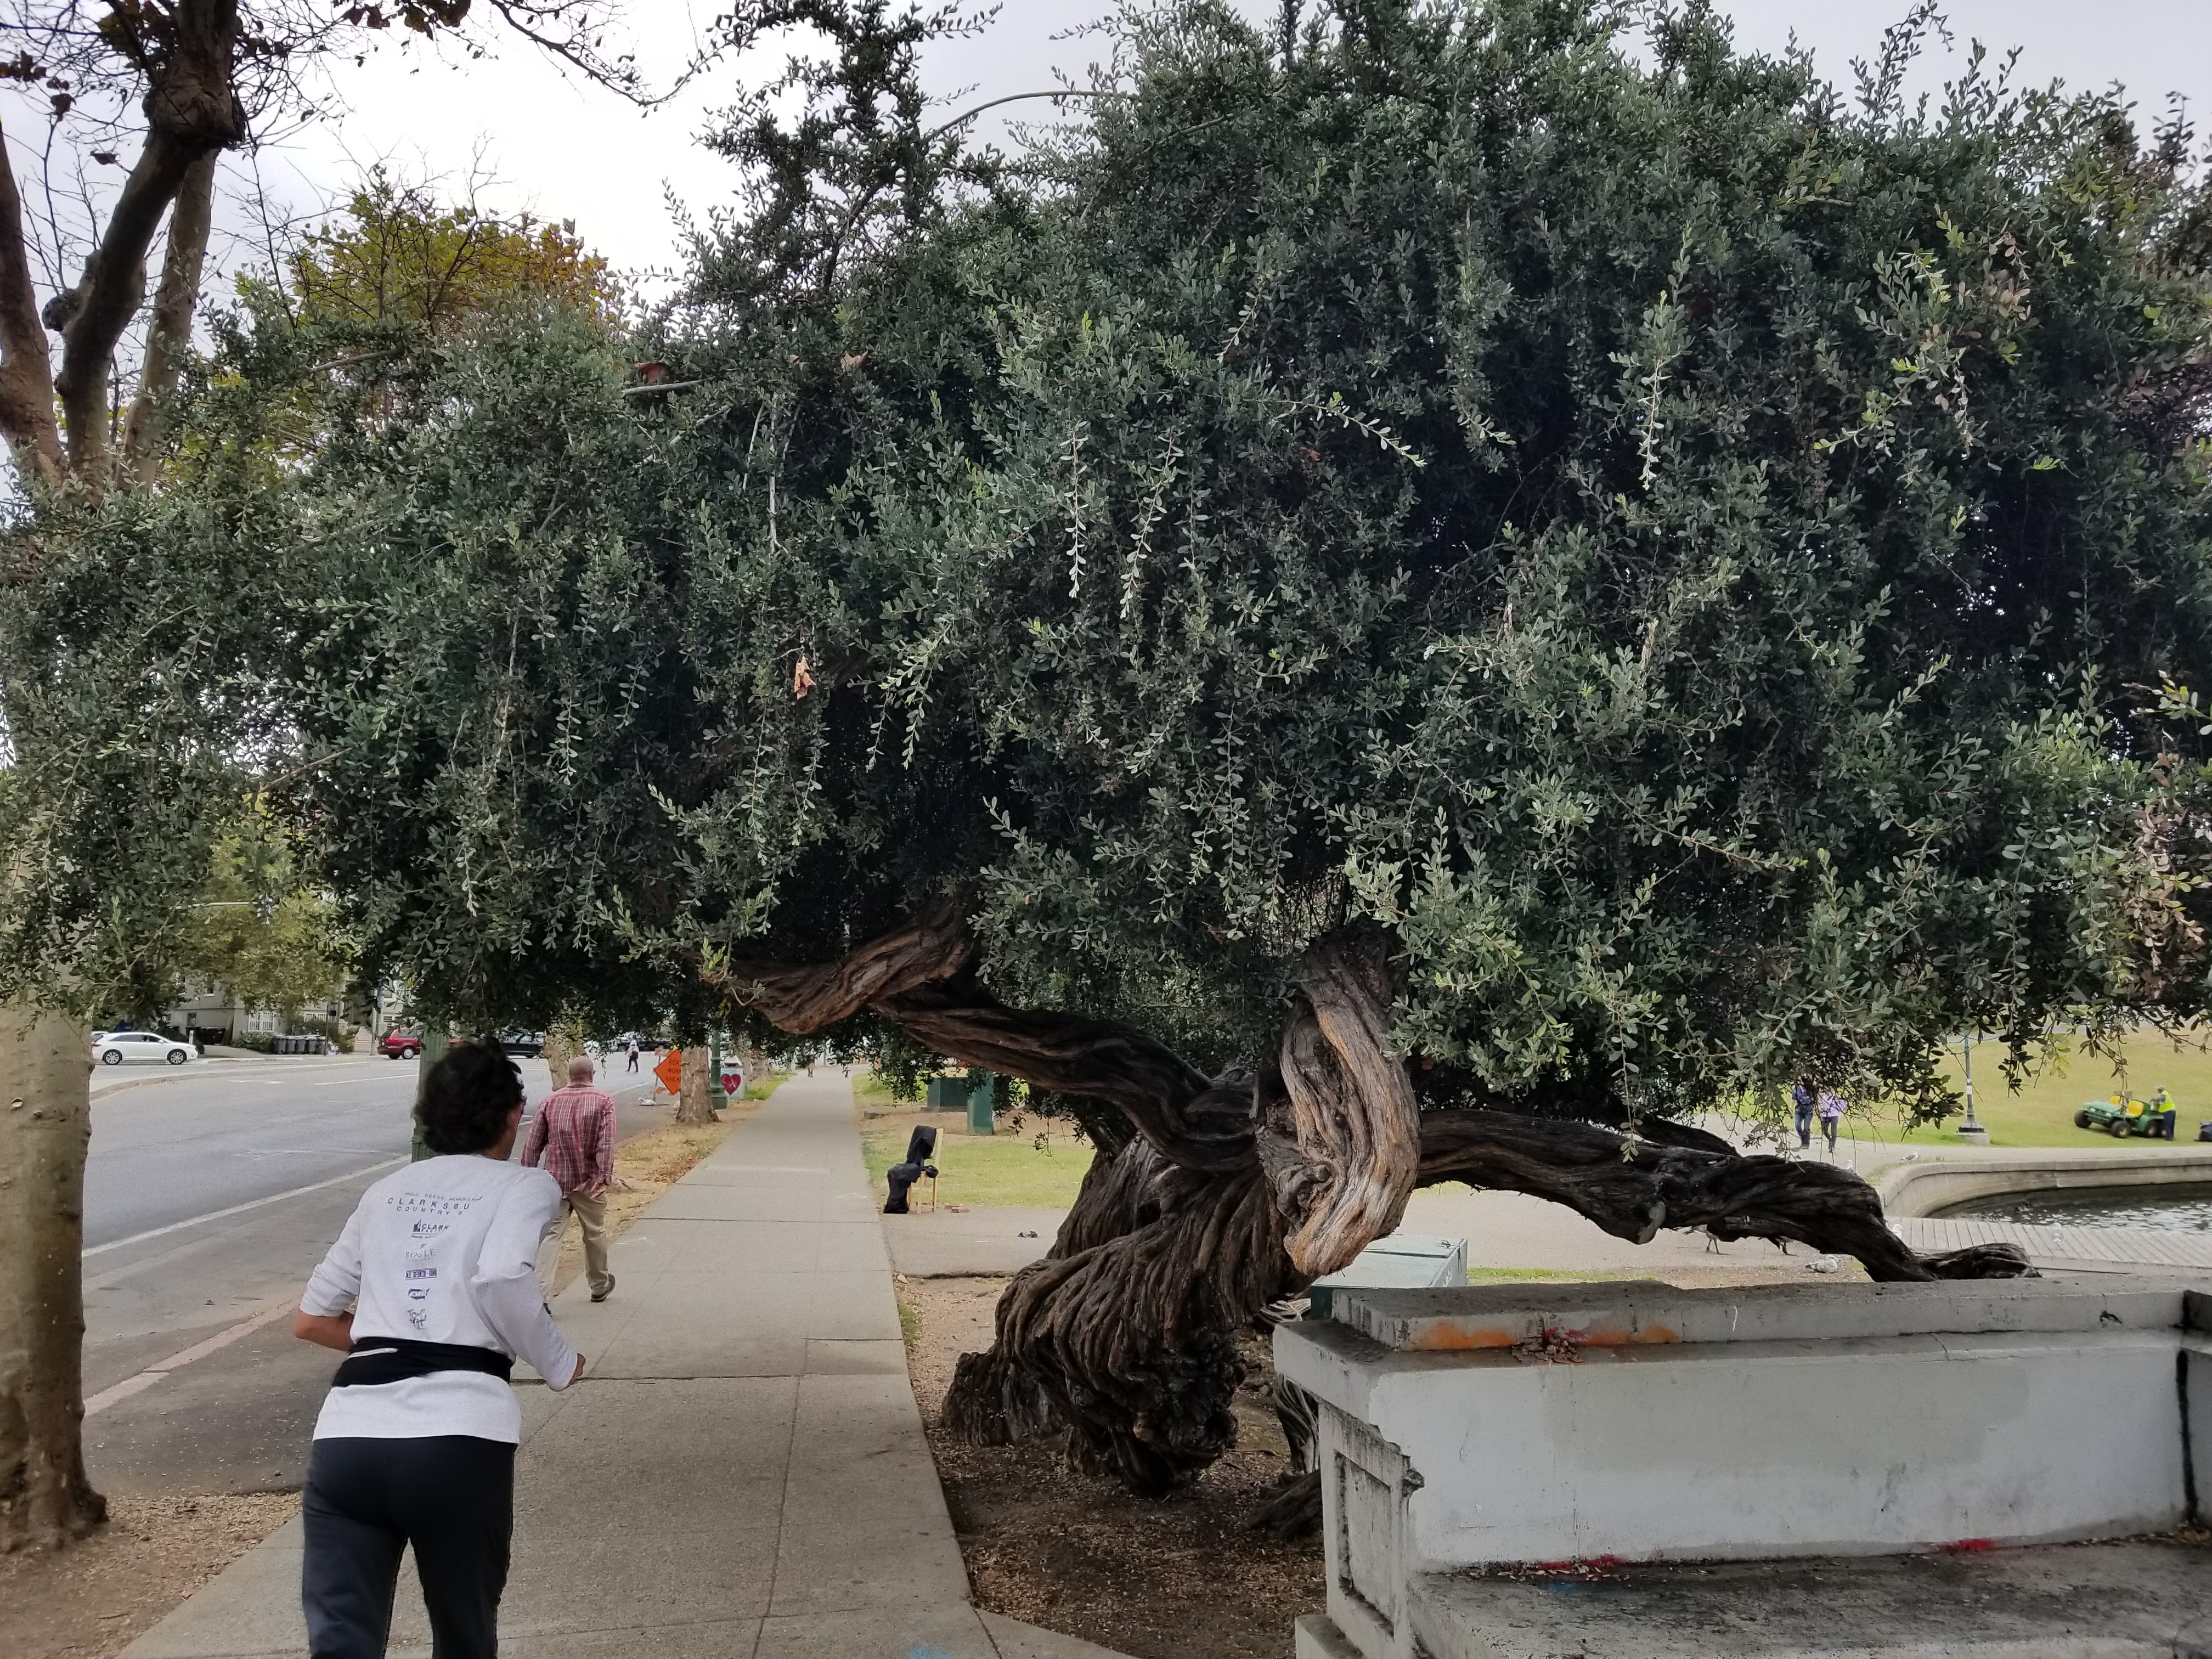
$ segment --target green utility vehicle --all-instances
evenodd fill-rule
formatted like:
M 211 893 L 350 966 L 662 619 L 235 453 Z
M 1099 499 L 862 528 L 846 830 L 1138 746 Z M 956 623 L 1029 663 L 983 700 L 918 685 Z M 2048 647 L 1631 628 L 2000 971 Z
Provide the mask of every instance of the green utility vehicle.
M 2166 1090 L 2161 1087 L 2148 1102 L 2118 1092 L 2105 1099 L 2085 1103 L 2074 1116 L 2075 1127 L 2086 1129 L 2102 1128 L 2116 1138 L 2132 1136 L 2171 1139 L 2174 1139 L 2177 1113 Z

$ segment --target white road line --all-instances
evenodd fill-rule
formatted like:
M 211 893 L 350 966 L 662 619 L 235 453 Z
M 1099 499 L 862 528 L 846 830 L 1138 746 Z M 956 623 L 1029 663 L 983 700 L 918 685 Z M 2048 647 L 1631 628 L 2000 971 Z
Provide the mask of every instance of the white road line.
M 403 1156 L 305 1186 L 251 1200 L 85 1249 L 82 1257 L 88 1258 L 214 1220 L 225 1218 L 396 1168 L 409 1161 Z
M 160 1362 L 90 1397 L 84 1403 L 84 1414 L 88 1417 L 155 1385 L 174 1370 L 206 1357 L 267 1325 L 292 1310 L 294 1304 L 289 1298 Z

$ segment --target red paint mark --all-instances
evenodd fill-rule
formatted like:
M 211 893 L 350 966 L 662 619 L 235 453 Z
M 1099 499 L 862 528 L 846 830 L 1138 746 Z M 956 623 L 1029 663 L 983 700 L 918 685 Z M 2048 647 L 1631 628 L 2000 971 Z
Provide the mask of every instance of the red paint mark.
M 1941 1546 L 1945 1551 L 1954 1553 L 1980 1553 L 1992 1551 L 1999 1547 L 1995 1540 L 1985 1538 L 1973 1538 L 1954 1541 Z
M 1624 1559 L 1610 1553 L 1589 1558 L 1580 1558 L 1532 1563 L 1528 1570 L 1546 1574 L 1585 1577 L 1616 1571 L 1628 1565 Z

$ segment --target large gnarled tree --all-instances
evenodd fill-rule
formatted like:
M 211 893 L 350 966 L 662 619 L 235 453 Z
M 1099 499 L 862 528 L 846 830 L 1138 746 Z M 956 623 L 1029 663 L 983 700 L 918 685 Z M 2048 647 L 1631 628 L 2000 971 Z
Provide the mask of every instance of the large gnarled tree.
M 1807 1241 L 1893 1279 L 2017 1271 L 2004 1252 L 1917 1258 L 1847 1172 L 1735 1152 L 1691 1122 L 1812 1076 L 1935 1112 L 1943 1036 L 2193 1013 L 2203 970 L 2191 866 L 2203 777 L 2165 719 L 2205 662 L 2205 220 L 2179 133 L 2141 138 L 2118 106 L 1966 84 L 1929 116 L 1900 110 L 1885 70 L 1847 106 L 1796 64 L 1740 57 L 1703 12 L 1665 21 L 1639 59 L 1597 9 L 1525 0 L 1338 0 L 1284 46 L 1198 3 L 1133 26 L 1121 82 L 1017 169 L 975 162 L 912 92 L 914 33 L 857 8 L 809 125 L 733 135 L 760 187 L 646 349 L 685 389 L 629 385 L 617 345 L 556 310 L 489 325 L 339 400 L 312 469 L 277 482 L 209 468 L 204 489 L 256 557 L 308 559 L 329 597 L 289 637 L 308 814 L 368 954 L 456 1012 L 690 1000 L 792 1034 L 874 1028 L 1064 1097 L 1100 1150 L 1054 1249 L 1008 1291 L 992 1352 L 963 1361 L 950 1409 L 977 1437 L 1063 1431 L 1083 1458 L 1152 1491 L 1191 1479 L 1229 1442 L 1238 1335 L 1267 1306 L 1388 1231 L 1419 1182 L 1453 1178 L 1553 1198 L 1631 1239 L 1670 1226 Z M 240 341 L 241 374 L 290 372 Z

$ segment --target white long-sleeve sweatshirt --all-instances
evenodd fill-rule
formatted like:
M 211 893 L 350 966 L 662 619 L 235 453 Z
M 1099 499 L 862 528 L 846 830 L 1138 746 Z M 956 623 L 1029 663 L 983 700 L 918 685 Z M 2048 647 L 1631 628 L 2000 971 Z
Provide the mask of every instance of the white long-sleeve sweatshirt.
M 544 1171 L 470 1154 L 416 1162 L 374 1184 L 363 1195 L 336 1243 L 313 1273 L 301 1307 L 310 1315 L 335 1316 L 354 1311 L 353 1338 L 392 1337 L 493 1349 L 527 1362 L 556 1389 L 568 1385 L 576 1355 L 546 1309 L 534 1269 L 538 1249 L 560 1219 L 560 1189 Z M 509 1383 L 495 1376 L 473 1371 L 443 1371 L 387 1383 L 331 1389 L 315 1425 L 315 1438 L 464 1436 L 514 1443 L 520 1441 L 520 1411 Z

